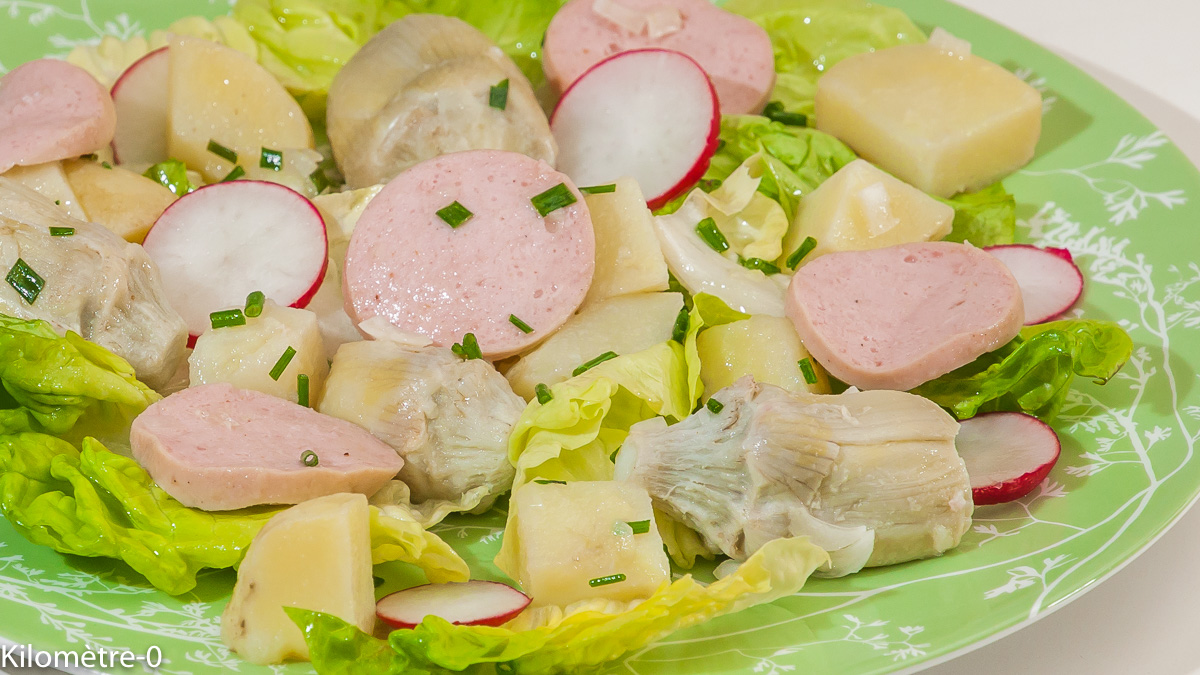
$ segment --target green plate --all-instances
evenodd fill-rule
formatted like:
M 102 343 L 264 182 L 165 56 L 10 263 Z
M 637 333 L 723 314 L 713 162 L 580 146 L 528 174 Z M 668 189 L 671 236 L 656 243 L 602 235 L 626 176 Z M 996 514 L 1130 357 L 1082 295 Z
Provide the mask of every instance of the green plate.
M 1023 238 L 1072 250 L 1088 281 L 1078 314 L 1119 321 L 1136 341 L 1135 357 L 1106 388 L 1081 383 L 1057 426 L 1065 438 L 1063 457 L 1049 479 L 1027 498 L 1015 504 L 978 509 L 974 526 L 959 548 L 941 558 L 863 572 L 846 579 L 811 581 L 799 595 L 686 630 L 611 665 L 613 673 L 760 673 L 809 672 L 880 673 L 929 664 L 1039 618 L 1114 573 L 1175 522 L 1200 490 L 1200 462 L 1192 456 L 1200 433 L 1200 394 L 1192 364 L 1200 364 L 1200 266 L 1195 262 L 1200 174 L 1159 130 L 1111 92 L 1058 57 L 1015 34 L 943 0 L 893 0 L 925 27 L 939 25 L 970 40 L 979 54 L 1010 69 L 1045 92 L 1045 125 L 1036 161 L 1006 182 L 1019 201 Z M 152 644 L 162 649 L 164 673 L 259 672 L 221 647 L 218 618 L 234 578 L 230 572 L 208 573 L 196 592 L 175 599 L 150 588 L 129 571 L 110 562 L 68 557 L 30 544 L 0 522 L 0 637 L 47 650 L 81 649 L 89 645 L 144 653 Z M 62 0 L 47 2 L 1 0 L 0 5 L 0 64 L 8 67 L 108 35 L 139 35 L 187 14 L 215 15 L 229 10 L 226 0 Z M 461 551 L 480 575 L 488 576 L 503 517 L 494 515 L 443 524 L 438 531 Z M 307 664 L 276 667 L 276 671 L 308 672 Z M 397 574 L 381 591 L 397 587 L 404 579 Z

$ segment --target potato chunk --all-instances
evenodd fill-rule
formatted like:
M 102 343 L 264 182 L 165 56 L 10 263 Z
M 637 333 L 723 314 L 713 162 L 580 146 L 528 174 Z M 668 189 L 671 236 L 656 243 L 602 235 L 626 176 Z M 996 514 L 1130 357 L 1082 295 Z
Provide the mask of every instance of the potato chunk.
M 62 162 L 57 161 L 27 166 L 16 166 L 3 173 L 3 177 L 12 179 L 48 198 L 74 218 L 88 221 L 88 216 L 83 209 L 63 170 Z
M 305 373 L 309 378 L 309 403 L 315 407 L 320 398 L 329 369 L 317 318 L 312 311 L 279 306 L 268 299 L 259 317 L 248 317 L 245 325 L 209 330 L 198 338 L 193 352 L 189 358 L 190 386 L 220 382 L 273 395 L 294 402 L 298 401 L 297 376 Z M 290 347 L 295 353 L 276 379 L 271 376 L 272 371 Z
M 583 304 L 585 306 L 614 296 L 668 290 L 668 269 L 653 228 L 653 217 L 637 182 L 629 177 L 616 181 L 614 192 L 586 195 L 585 200 L 592 218 L 596 248 L 596 267 L 592 283 Z
M 313 148 L 313 134 L 306 117 L 298 104 L 278 81 L 252 59 L 234 49 L 198 38 L 176 37 L 169 45 L 168 106 L 168 153 L 202 174 L 207 182 L 221 181 L 239 164 L 247 171 L 258 167 L 263 146 L 283 153 L 290 149 Z M 238 154 L 236 163 L 208 150 L 210 140 Z
M 671 339 L 674 323 L 683 303 L 682 293 L 643 293 L 609 298 L 588 306 L 571 318 L 552 336 L 509 368 L 506 375 L 515 393 L 528 401 L 534 397 L 536 384 L 543 383 L 550 386 L 571 378 L 574 368 L 610 350 L 620 355 L 634 353 Z
M 878 169 L 861 158 L 852 162 L 838 171 L 814 191 L 802 198 L 798 212 L 784 239 L 784 260 L 810 235 L 818 244 L 803 262 L 808 262 L 829 252 L 883 248 L 899 244 L 920 242 L 941 239 L 951 232 L 954 214 L 953 208 Z
M 63 163 L 66 176 L 90 221 L 102 225 L 127 241 L 140 244 L 163 211 L 178 198 L 170 190 L 153 180 L 118 166 L 107 168 L 95 162 L 79 160 L 70 160 Z
M 1032 158 L 1041 130 L 1041 96 L 1034 88 L 999 66 L 971 54 L 951 53 L 935 45 L 902 45 L 849 57 L 833 66 L 818 81 L 815 102 L 818 129 L 836 136 L 865 158 L 920 189 L 943 198 L 985 186 L 1027 163 Z
M 756 382 L 772 384 L 791 391 L 825 394 L 830 392 L 828 376 L 805 349 L 789 319 L 764 315 L 755 315 L 747 319 L 709 328 L 700 333 L 697 339 L 697 346 L 701 362 L 701 379 L 704 385 L 704 398 L 708 397 L 746 375 L 751 375 Z M 808 359 L 817 381 L 808 384 L 799 363 L 803 359 Z
M 369 507 L 365 495 L 342 493 L 300 503 L 272 517 L 253 540 L 238 571 L 236 586 L 221 619 L 221 636 L 225 644 L 249 662 L 261 665 L 275 664 L 291 658 L 308 659 L 309 652 L 301 632 L 281 608 L 289 606 L 332 614 L 370 634 L 374 630 L 375 610 Z
M 662 540 L 655 525 L 651 502 L 644 488 L 622 481 L 582 481 L 563 484 L 526 484 L 514 494 L 512 508 L 516 508 L 519 563 L 518 580 L 536 606 L 552 605 L 563 606 L 582 600 L 600 599 L 626 601 L 649 597 L 670 575 Z M 594 580 L 609 578 L 624 574 L 624 579 L 602 585 Z

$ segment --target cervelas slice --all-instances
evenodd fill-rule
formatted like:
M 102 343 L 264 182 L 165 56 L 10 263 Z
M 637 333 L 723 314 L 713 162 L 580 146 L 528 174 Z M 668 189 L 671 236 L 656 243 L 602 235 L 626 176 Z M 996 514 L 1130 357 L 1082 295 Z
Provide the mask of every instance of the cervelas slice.
M 15 166 L 27 166 L 86 154 L 103 148 L 112 140 L 116 122 L 114 105 L 107 91 L 90 74 L 78 67 L 56 59 L 39 59 L 19 66 L 0 79 L 0 174 Z
M 497 359 L 521 352 L 554 332 L 574 313 L 587 293 L 595 268 L 595 242 L 590 216 L 582 196 L 567 176 L 543 162 L 511 151 L 479 150 L 442 155 L 413 166 L 390 181 L 365 209 L 355 228 L 347 251 L 343 281 L 347 313 L 356 324 L 379 315 L 404 331 L 425 335 L 438 345 L 449 346 L 473 333 L 485 358 Z M 551 190 L 571 203 L 541 215 L 534 201 L 549 209 L 544 194 Z
M 966 364 L 1011 340 L 1022 328 L 1024 313 L 1020 290 L 1010 271 L 992 256 L 970 245 L 946 242 L 902 244 L 877 250 L 830 253 L 801 268 L 790 283 L 785 310 L 810 353 L 836 378 L 862 389 L 908 390 Z
M 392 448 L 353 423 L 328 416 L 277 397 L 220 383 L 191 387 L 154 403 L 134 420 L 131 430 L 132 454 L 161 488 L 185 506 L 211 511 L 231 510 L 261 504 L 295 504 L 330 494 L 348 492 L 372 495 L 399 472 L 404 461 Z M 303 457 L 309 450 L 317 456 L 306 464 Z

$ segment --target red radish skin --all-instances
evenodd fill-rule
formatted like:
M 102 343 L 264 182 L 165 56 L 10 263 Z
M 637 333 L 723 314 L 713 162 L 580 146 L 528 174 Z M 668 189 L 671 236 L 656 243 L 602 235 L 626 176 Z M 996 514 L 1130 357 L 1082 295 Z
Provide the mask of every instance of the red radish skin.
M 551 128 L 560 147 L 558 168 L 582 186 L 606 184 L 624 176 L 635 177 L 647 195 L 647 204 L 652 209 L 659 208 L 698 182 L 707 170 L 719 143 L 720 115 L 719 100 L 710 78 L 694 59 L 682 53 L 660 49 L 643 49 L 620 52 L 592 66 L 565 91 L 551 117 Z M 635 143 L 636 148 L 622 148 L 622 140 L 632 143 L 630 129 L 650 129 L 645 133 L 654 143 Z M 613 148 L 611 157 L 598 159 L 581 148 L 588 144 L 596 148 Z M 700 111 L 708 112 L 708 121 L 692 130 L 686 122 Z M 667 170 L 673 156 L 687 158 Z M 655 110 L 651 115 L 642 108 Z
M 164 47 L 146 54 L 128 67 L 111 87 L 111 94 L 116 112 L 116 128 L 112 143 L 114 161 L 119 164 L 140 163 L 156 163 L 167 159 L 167 79 L 168 49 Z
M 1023 413 L 1011 412 L 995 412 L 982 414 L 962 422 L 956 441 L 956 446 L 964 462 L 971 483 L 974 503 L 979 506 L 1007 503 L 1028 495 L 1050 474 L 1061 453 L 1061 444 L 1055 431 L 1039 419 Z
M 399 629 L 413 628 L 429 615 L 437 616 L 457 625 L 499 626 L 513 619 L 530 604 L 531 598 L 511 586 L 496 582 L 476 580 L 459 583 L 427 584 L 392 593 L 377 602 L 377 617 L 392 628 Z
M 238 180 L 204 186 L 180 198 L 166 209 L 148 233 L 143 246 L 158 268 L 168 300 L 187 322 L 192 341 L 210 327 L 210 312 L 242 307 L 248 294 L 257 290 L 281 305 L 304 308 L 320 288 L 328 262 L 328 244 L 324 222 L 316 207 L 305 197 L 285 186 L 265 181 Z
M 1021 290 L 1025 313 L 1025 325 L 1039 324 L 1059 318 L 1077 302 L 1083 291 L 1084 278 L 1069 251 L 1061 248 L 1042 248 L 1025 244 L 990 246 L 983 249 L 1002 261 L 1014 276 Z

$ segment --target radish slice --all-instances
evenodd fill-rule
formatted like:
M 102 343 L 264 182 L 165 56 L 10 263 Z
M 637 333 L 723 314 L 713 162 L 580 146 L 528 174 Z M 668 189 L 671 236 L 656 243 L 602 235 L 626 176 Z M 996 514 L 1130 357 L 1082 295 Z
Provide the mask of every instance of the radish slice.
M 1002 261 L 1015 277 L 1021 290 L 1025 313 L 1025 326 L 1047 322 L 1060 316 L 1072 307 L 1081 295 L 1083 288 L 1083 275 L 1075 264 L 1069 250 L 1056 248 L 1043 248 L 1022 244 L 990 246 L 984 249 Z
M 240 180 L 205 186 L 180 198 L 165 210 L 148 233 L 143 246 L 158 268 L 168 300 L 183 317 L 194 339 L 210 327 L 210 312 L 244 305 L 248 294 L 257 290 L 281 305 L 304 308 L 319 289 L 328 262 L 326 230 L 318 210 L 309 200 L 287 187 L 271 182 Z
M 458 625 L 500 626 L 515 617 L 530 604 L 531 599 L 523 593 L 503 583 L 476 580 L 459 583 L 427 584 L 392 593 L 377 602 L 377 617 L 394 628 L 413 628 L 427 616 L 437 616 Z
M 112 144 L 114 159 L 118 164 L 153 164 L 167 159 L 168 127 L 167 101 L 168 51 L 164 46 L 147 54 L 129 66 L 112 86 L 111 93 L 116 112 L 116 128 Z
M 628 175 L 637 180 L 651 208 L 660 207 L 701 179 L 717 147 L 720 116 L 717 94 L 704 70 L 691 58 L 681 53 L 658 49 L 644 49 L 619 53 L 593 66 L 567 89 L 552 116 L 551 129 L 559 146 L 558 167 L 580 186 L 606 185 Z
M 962 422 L 956 441 L 956 446 L 967 470 L 976 506 L 1004 503 L 1018 499 L 1028 494 L 1048 476 L 1060 455 L 1061 444 L 1054 430 L 1039 419 L 1023 413 L 1011 412 L 997 412 L 982 414 Z

